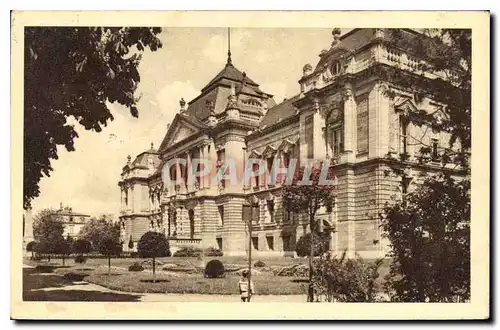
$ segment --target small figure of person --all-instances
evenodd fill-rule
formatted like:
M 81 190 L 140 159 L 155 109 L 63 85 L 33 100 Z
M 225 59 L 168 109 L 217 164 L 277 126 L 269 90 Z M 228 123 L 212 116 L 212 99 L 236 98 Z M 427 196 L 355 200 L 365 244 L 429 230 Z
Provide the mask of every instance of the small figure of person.
M 254 292 L 254 287 L 253 282 L 249 280 L 248 276 L 249 274 L 248 270 L 244 270 L 242 273 L 242 277 L 238 283 L 240 293 L 242 302 L 250 302 L 251 296 Z

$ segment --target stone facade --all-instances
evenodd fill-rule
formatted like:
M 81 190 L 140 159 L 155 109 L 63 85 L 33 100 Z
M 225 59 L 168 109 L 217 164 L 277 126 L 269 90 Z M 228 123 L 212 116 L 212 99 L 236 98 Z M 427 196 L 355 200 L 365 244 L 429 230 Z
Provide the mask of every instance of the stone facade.
M 428 99 L 416 101 L 413 93 L 390 83 L 382 73 L 392 70 L 402 70 L 425 79 L 436 79 L 440 74 L 419 71 L 418 63 L 422 61 L 390 44 L 388 29 L 355 29 L 343 36 L 334 28 L 331 48 L 321 52 L 319 62 L 314 69 L 310 64 L 304 65 L 303 76 L 299 81 L 300 93 L 276 105 L 271 94 L 261 91 L 258 84 L 234 67 L 229 54 L 227 64 L 217 76 L 203 88 L 200 95 L 188 104 L 181 99 L 179 112 L 169 127 L 159 148 L 143 152 L 124 166 L 120 183 L 122 195 L 121 223 L 123 240 L 137 242 L 147 230 L 163 231 L 169 238 L 173 250 L 186 246 L 221 248 L 226 255 L 246 255 L 250 238 L 254 255 L 293 255 L 298 238 L 309 231 L 307 218 L 300 214 L 289 214 L 282 206 L 280 181 L 272 182 L 267 172 L 249 181 L 226 184 L 214 182 L 215 167 L 209 175 L 197 179 L 185 168 L 196 168 L 195 160 L 201 158 L 223 167 L 232 159 L 237 173 L 243 173 L 243 164 L 250 159 L 260 159 L 264 164 L 287 163 L 291 158 L 328 160 L 335 170 L 338 186 L 333 208 L 320 210 L 318 216 L 330 232 L 330 248 L 335 254 L 346 250 L 350 258 L 357 253 L 369 259 L 385 255 L 388 245 L 379 229 L 382 205 L 412 188 L 402 184 L 401 178 L 389 175 L 390 165 L 396 162 L 410 173 L 408 177 L 417 179 L 418 173 L 432 171 L 432 165 L 425 167 L 416 165 L 415 159 L 419 146 L 409 140 L 417 138 L 438 150 L 447 143 L 447 137 L 423 128 L 404 124 L 402 113 L 417 108 L 439 116 L 443 105 Z M 253 214 L 251 239 L 243 217 L 243 208 L 251 199 Z M 167 186 L 161 178 L 166 170 L 177 181 Z M 418 37 L 418 32 L 403 30 L 403 35 L 409 38 Z M 172 159 L 183 159 L 182 163 L 171 163 Z M 388 89 L 396 96 L 389 97 Z

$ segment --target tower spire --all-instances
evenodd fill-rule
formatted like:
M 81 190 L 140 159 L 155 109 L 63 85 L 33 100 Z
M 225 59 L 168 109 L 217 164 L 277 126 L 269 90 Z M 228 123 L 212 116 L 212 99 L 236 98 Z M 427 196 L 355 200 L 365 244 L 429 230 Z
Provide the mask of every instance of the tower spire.
M 228 49 L 227 56 L 228 54 L 227 63 L 226 65 L 231 65 L 232 63 L 230 47 L 231 43 L 230 45 L 230 40 L 231 36 L 230 33 L 230 29 L 228 26 Z

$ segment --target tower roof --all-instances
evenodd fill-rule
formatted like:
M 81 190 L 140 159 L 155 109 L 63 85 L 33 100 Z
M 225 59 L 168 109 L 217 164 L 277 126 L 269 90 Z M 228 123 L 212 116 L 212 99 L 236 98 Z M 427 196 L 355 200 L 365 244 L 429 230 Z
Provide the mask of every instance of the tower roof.
M 251 85 L 255 87 L 260 86 L 247 76 L 246 75 L 245 79 L 243 73 L 236 68 L 233 64 L 228 62 L 222 70 L 202 89 L 202 93 L 205 92 L 222 83 L 226 82 L 226 84 L 232 82 L 240 83 L 244 78 L 246 84 Z

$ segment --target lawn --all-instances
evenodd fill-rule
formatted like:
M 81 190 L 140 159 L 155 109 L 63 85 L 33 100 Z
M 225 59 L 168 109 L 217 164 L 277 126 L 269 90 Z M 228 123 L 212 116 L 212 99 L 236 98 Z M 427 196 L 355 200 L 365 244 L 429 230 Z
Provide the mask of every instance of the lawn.
M 111 275 L 108 275 L 107 259 L 89 259 L 85 265 L 75 264 L 73 259 L 66 260 L 67 267 L 55 267 L 54 272 L 67 278 L 75 278 L 99 285 L 111 289 L 126 292 L 149 293 L 182 293 L 215 294 L 221 295 L 238 294 L 238 282 L 241 277 L 235 274 L 227 273 L 225 278 L 210 279 L 206 278 L 200 273 L 189 274 L 182 272 L 168 272 L 162 271 L 163 266 L 158 266 L 156 274 L 157 283 L 152 283 L 153 276 L 150 267 L 146 266 L 147 271 L 139 272 L 130 272 L 126 269 L 135 262 L 140 262 L 145 259 L 133 258 L 111 259 Z M 307 279 L 299 278 L 276 276 L 267 271 L 252 277 L 255 287 L 256 293 L 260 295 L 287 295 L 306 294 L 307 288 Z M 177 264 L 179 268 L 197 267 L 203 260 L 185 257 L 158 258 L 164 264 Z M 281 266 L 307 262 L 307 259 L 297 258 L 272 258 L 262 260 L 269 266 Z M 226 265 L 238 265 L 247 266 L 247 260 L 243 257 L 217 257 Z M 385 262 L 379 271 L 380 275 L 376 285 L 381 289 L 383 282 L 383 278 L 387 273 L 389 264 Z M 48 264 L 45 262 L 37 262 L 25 259 L 24 263 L 34 266 Z M 63 263 L 58 259 L 53 259 L 50 264 L 59 266 Z M 207 258 L 203 261 L 211 260 L 216 258 Z
M 156 293 L 186 293 L 228 295 L 235 294 L 239 294 L 238 287 L 239 276 L 229 275 L 224 278 L 217 278 L 211 279 L 205 278 L 201 275 L 190 275 L 174 276 L 163 273 L 156 273 L 156 279 L 157 283 L 152 283 L 153 278 L 152 273 L 148 272 L 133 273 L 131 272 L 116 272 L 109 277 L 106 273 L 92 272 L 85 280 L 108 288 L 125 292 Z M 287 277 L 281 277 L 265 274 L 267 275 L 256 275 L 252 276 L 252 281 L 254 282 L 256 293 L 260 295 L 284 295 L 305 294 L 306 290 L 307 280 Z

